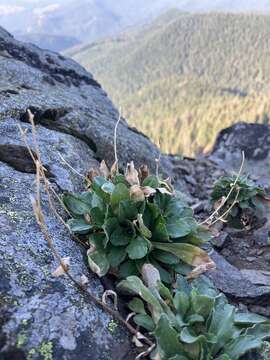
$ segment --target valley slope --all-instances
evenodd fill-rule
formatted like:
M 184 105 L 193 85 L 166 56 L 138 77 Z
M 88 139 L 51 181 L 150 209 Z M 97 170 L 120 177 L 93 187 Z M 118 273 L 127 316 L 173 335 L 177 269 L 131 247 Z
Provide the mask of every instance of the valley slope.
M 217 131 L 238 121 L 268 123 L 270 114 L 270 15 L 248 14 L 224 14 L 220 13 L 198 14 L 183 13 L 177 10 L 171 10 L 147 26 L 126 33 L 113 39 L 109 39 L 75 48 L 67 53 L 93 73 L 103 85 L 115 103 L 122 108 L 124 116 L 128 118 L 130 123 L 146 133 L 156 142 L 160 141 L 163 151 L 192 155 L 212 146 Z

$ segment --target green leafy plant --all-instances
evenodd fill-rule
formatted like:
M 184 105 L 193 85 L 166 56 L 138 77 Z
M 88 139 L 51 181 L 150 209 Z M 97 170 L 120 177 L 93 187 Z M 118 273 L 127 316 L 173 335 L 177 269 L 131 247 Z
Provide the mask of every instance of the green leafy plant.
M 145 166 L 141 168 L 139 172 L 135 169 L 133 163 L 129 163 L 124 176 L 115 171 L 110 171 L 103 161 L 99 172 L 91 172 L 89 190 L 78 194 L 66 194 L 62 199 L 72 218 L 67 221 L 70 228 L 75 234 L 82 235 L 89 247 L 88 254 L 88 259 L 91 269 L 101 277 L 109 271 L 113 272 L 121 278 L 140 273 L 142 265 L 149 262 L 159 270 L 162 280 L 167 283 L 172 283 L 175 273 L 185 273 L 193 267 L 200 271 L 205 271 L 208 265 L 213 266 L 213 264 L 205 251 L 198 247 L 210 238 L 208 231 L 198 225 L 194 219 L 192 210 L 176 197 L 169 181 L 163 181 L 158 177 L 150 174 Z
M 118 288 L 140 296 L 132 299 L 128 306 L 137 315 L 133 318 L 135 323 L 153 334 L 157 345 L 151 355 L 151 359 L 168 360 L 236 360 L 251 350 L 260 348 L 264 339 L 270 337 L 270 322 L 265 318 L 255 314 L 238 312 L 235 307 L 229 304 L 223 294 L 218 294 L 208 279 L 202 277 L 193 281 L 191 286 L 183 277 L 179 276 L 174 293 L 170 291 L 159 281 L 147 287 L 137 276 L 131 276 L 119 283 Z
M 220 179 L 214 184 L 214 188 L 211 195 L 212 200 L 216 207 L 221 207 L 223 211 L 222 217 L 228 221 L 229 225 L 239 228 L 249 228 L 253 220 L 257 220 L 262 218 L 265 210 L 265 205 L 267 201 L 265 192 L 262 188 L 258 186 L 246 176 L 239 176 L 233 175 L 231 176 L 225 176 Z

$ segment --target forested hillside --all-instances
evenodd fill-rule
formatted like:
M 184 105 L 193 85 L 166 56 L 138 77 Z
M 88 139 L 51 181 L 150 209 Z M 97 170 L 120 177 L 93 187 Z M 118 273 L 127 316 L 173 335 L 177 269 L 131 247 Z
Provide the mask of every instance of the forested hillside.
M 125 34 L 117 38 L 95 43 L 88 46 L 76 48 L 68 54 L 93 72 L 97 80 L 101 82 L 115 103 L 122 108 L 123 113 L 131 123 L 146 133 L 156 142 L 160 139 L 163 151 L 191 155 L 210 147 L 213 143 L 216 133 L 224 127 L 241 120 L 249 122 L 269 123 L 270 110 L 270 15 L 240 14 L 187 14 L 176 10 L 172 10 L 148 26 Z

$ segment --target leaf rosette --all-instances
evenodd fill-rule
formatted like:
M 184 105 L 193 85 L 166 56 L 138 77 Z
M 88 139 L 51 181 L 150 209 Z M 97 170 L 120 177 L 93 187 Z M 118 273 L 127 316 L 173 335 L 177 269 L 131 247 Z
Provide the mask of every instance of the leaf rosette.
M 160 273 L 163 282 L 172 283 L 175 273 L 188 274 L 192 269 L 208 264 L 213 265 L 208 255 L 200 246 L 210 238 L 210 233 L 198 225 L 194 218 L 192 209 L 185 205 L 183 201 L 177 198 L 169 181 L 165 181 L 154 175 L 150 175 L 144 166 L 144 172 L 135 170 L 133 163 L 128 164 L 125 175 L 104 170 L 104 161 L 102 167 L 104 175 L 96 173 L 92 176 L 89 190 L 78 194 L 65 194 L 62 200 L 72 217 L 67 222 L 72 232 L 81 236 L 89 244 L 88 259 L 91 269 L 100 276 L 104 276 L 110 270 L 121 278 L 140 273 L 142 266 L 146 263 L 150 263 L 156 267 Z
M 236 308 L 228 303 L 224 295 L 217 293 L 210 281 L 205 277 L 198 278 L 189 284 L 183 277 L 179 276 L 176 285 L 176 289 L 172 292 L 159 281 L 153 286 L 147 287 L 137 276 L 131 276 L 119 283 L 118 290 L 127 291 L 136 295 L 128 304 L 129 309 L 136 314 L 132 319 L 137 325 L 153 335 L 157 344 L 155 349 L 151 354 L 151 359 L 170 360 L 237 360 L 243 355 L 252 350 L 260 348 L 264 339 L 270 338 L 270 322 L 267 318 L 255 314 L 238 312 Z
M 237 228 L 244 228 L 248 229 L 252 226 L 252 222 L 257 222 L 264 217 L 267 204 L 269 207 L 269 200 L 266 196 L 264 189 L 257 185 L 246 176 L 240 176 L 232 175 L 230 176 L 224 176 L 215 183 L 211 196 L 214 207 L 221 207 L 222 213 L 226 215 L 224 217 L 230 226 Z

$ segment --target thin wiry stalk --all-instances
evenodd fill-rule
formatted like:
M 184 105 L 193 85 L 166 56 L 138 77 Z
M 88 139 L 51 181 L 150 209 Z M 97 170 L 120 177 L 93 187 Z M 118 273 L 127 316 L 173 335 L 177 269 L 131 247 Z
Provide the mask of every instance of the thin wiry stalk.
M 159 178 L 159 168 L 161 156 L 160 147 L 160 139 L 158 142 L 158 146 L 159 154 L 158 158 L 155 159 L 156 165 L 156 177 Z
M 117 173 L 119 170 L 118 160 L 117 149 L 117 129 L 119 124 L 121 120 L 121 107 L 119 110 L 119 116 L 114 129 L 114 155 L 116 167 Z
M 225 199 L 222 200 L 221 203 L 215 211 L 206 219 L 198 224 L 200 226 L 206 224 L 207 224 L 210 226 L 211 226 L 217 221 L 212 222 L 213 217 L 217 214 L 219 213 L 219 212 L 227 201 L 235 188 L 240 176 L 242 172 L 245 160 L 245 155 L 243 150 L 242 153 L 242 159 L 240 168 L 233 184 L 232 185 L 230 190 L 225 198 Z M 210 225 L 209 223 L 210 220 Z
M 60 153 L 59 151 L 58 154 L 58 155 L 65 164 L 76 174 L 80 177 L 86 180 L 87 180 L 86 176 L 84 176 L 84 175 L 80 173 L 69 164 Z
M 235 198 L 233 202 L 230 206 L 221 216 L 214 220 L 211 224 L 212 225 L 219 221 L 224 221 L 231 210 L 237 202 L 240 191 L 240 188 L 238 188 L 237 191 Z
M 154 347 L 154 344 L 151 340 L 144 336 L 135 328 L 124 319 L 118 311 L 111 308 L 105 303 L 101 300 L 97 298 L 79 282 L 71 275 L 68 267 L 63 261 L 60 255 L 56 249 L 52 238 L 49 233 L 48 229 L 46 225 L 44 215 L 42 210 L 41 201 L 41 180 L 43 180 L 45 186 L 45 190 L 48 196 L 49 192 L 48 181 L 45 174 L 46 170 L 42 164 L 39 147 L 36 136 L 36 132 L 33 114 L 28 109 L 29 120 L 32 126 L 32 130 L 33 142 L 35 144 L 35 148 L 37 159 L 34 156 L 32 157 L 36 167 L 36 177 L 35 182 L 36 186 L 35 197 L 33 200 L 33 210 L 38 224 L 41 230 L 54 257 L 58 261 L 65 273 L 68 277 L 79 290 L 83 292 L 83 294 L 88 296 L 89 299 L 112 316 L 121 323 L 128 329 L 130 333 L 144 341 L 147 346 Z M 28 143 L 23 130 L 21 131 L 23 139 L 31 156 L 33 155 L 30 147 Z M 48 197 L 50 205 L 53 203 L 49 195 Z

